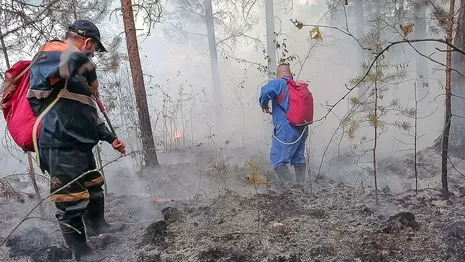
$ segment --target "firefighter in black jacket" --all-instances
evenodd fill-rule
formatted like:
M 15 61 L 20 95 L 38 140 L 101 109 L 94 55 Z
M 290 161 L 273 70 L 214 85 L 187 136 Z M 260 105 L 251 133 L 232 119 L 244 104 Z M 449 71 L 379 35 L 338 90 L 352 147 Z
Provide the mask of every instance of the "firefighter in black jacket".
M 30 86 L 27 96 L 32 109 L 36 115 L 44 115 L 39 131 L 38 142 L 38 156 L 40 167 L 43 172 L 47 171 L 51 178 L 50 191 L 53 192 L 85 173 L 83 177 L 50 197 L 55 204 L 57 209 L 56 214 L 64 239 L 73 252 L 73 256 L 77 259 L 96 256 L 95 251 L 86 244 L 86 235 L 97 235 L 103 233 L 112 233 L 123 229 L 123 225 L 109 225 L 104 218 L 104 196 L 102 188 L 104 180 L 100 173 L 97 169 L 92 150 L 99 141 L 105 141 L 111 144 L 115 150 L 125 154 L 125 146 L 123 142 L 119 141 L 98 116 L 98 112 L 92 97 L 98 95 L 98 82 L 95 70 L 95 66 L 90 59 L 94 52 L 102 52 L 106 51 L 100 40 L 100 33 L 97 27 L 89 21 L 79 20 L 69 26 L 64 42 L 56 40 L 46 43 L 39 52 L 39 57 L 31 67 Z

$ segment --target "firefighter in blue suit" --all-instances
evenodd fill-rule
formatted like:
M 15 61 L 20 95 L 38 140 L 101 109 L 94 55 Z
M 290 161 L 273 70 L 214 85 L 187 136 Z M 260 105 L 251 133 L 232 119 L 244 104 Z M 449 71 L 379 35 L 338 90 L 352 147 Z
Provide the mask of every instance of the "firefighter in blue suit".
M 274 131 L 272 137 L 272 144 L 270 154 L 270 160 L 280 180 L 289 185 L 293 183 L 293 178 L 287 164 L 294 166 L 296 184 L 303 184 L 305 181 L 306 168 L 305 149 L 305 145 L 308 134 L 308 126 L 302 127 L 296 127 L 290 124 L 285 113 L 289 108 L 289 91 L 285 90 L 287 83 L 283 78 L 292 78 L 292 74 L 288 63 L 278 65 L 276 79 L 272 80 L 262 88 L 259 100 L 260 105 L 265 113 L 271 113 L 273 119 Z M 284 90 L 286 92 L 280 104 L 277 103 L 277 100 Z M 269 101 L 272 100 L 272 113 L 269 109 Z

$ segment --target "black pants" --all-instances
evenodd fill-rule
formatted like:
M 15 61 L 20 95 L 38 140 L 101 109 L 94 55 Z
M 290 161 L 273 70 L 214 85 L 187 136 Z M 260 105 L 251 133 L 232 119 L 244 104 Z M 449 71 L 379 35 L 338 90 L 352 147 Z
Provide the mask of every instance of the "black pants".
M 51 201 L 54 202 L 57 209 L 56 217 L 60 223 L 60 227 L 65 234 L 68 229 L 70 234 L 73 231 L 84 231 L 84 227 L 82 221 L 82 216 L 87 210 L 89 213 L 104 212 L 100 207 L 103 203 L 104 196 L 102 187 L 104 180 L 99 171 L 90 171 L 96 169 L 96 165 L 92 150 L 84 151 L 76 149 L 66 149 L 52 148 L 54 149 L 39 148 L 39 155 L 42 172 L 46 171 L 50 176 L 50 185 Z M 59 189 L 88 171 L 90 172 L 68 186 L 56 192 Z

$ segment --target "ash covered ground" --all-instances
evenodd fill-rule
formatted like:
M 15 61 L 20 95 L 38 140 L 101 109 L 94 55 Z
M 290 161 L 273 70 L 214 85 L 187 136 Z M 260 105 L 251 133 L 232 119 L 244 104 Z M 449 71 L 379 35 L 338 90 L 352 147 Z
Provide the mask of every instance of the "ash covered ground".
M 107 176 L 109 191 L 115 190 L 119 194 L 109 193 L 106 198 L 107 218 L 109 222 L 127 222 L 127 228 L 121 233 L 90 238 L 90 243 L 102 256 L 102 261 L 197 261 L 201 262 L 220 261 L 238 262 L 257 261 L 269 262 L 326 261 L 465 261 L 465 188 L 460 186 L 462 177 L 458 171 L 465 170 L 465 163 L 457 159 L 451 159 L 451 190 L 454 194 L 447 200 L 443 200 L 437 189 L 440 178 L 440 156 L 429 148 L 420 153 L 419 176 L 420 191 L 416 193 L 408 188 L 414 188 L 413 169 L 410 156 L 390 159 L 379 165 L 388 187 L 380 186 L 379 205 L 376 205 L 373 189 L 366 186 L 345 184 L 323 176 L 304 187 L 297 186 L 283 191 L 264 186 L 256 190 L 247 178 L 247 170 L 238 166 L 206 165 L 215 161 L 169 164 L 142 174 L 132 175 L 124 170 Z M 69 261 L 69 253 L 66 249 L 54 217 L 54 207 L 49 201 L 45 201 L 45 219 L 36 211 L 19 227 L 0 249 L 0 261 Z M 2 240 L 34 205 L 34 201 L 18 202 L 12 199 L 2 199 L 0 203 L 1 211 L 0 227 Z

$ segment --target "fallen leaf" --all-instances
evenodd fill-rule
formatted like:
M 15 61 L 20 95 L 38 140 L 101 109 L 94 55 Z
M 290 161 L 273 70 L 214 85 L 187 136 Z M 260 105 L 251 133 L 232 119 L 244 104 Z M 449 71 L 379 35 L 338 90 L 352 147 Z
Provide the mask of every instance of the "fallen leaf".
M 285 224 L 275 221 L 273 222 L 271 222 L 269 226 L 271 227 L 269 228 L 274 228 L 283 227 L 284 225 Z
M 407 38 L 409 34 L 413 31 L 413 25 L 415 24 L 410 23 L 404 26 L 400 25 L 400 29 L 401 29 L 405 38 Z
M 316 40 L 323 41 L 323 39 L 318 27 L 314 27 L 310 32 L 311 38 Z

